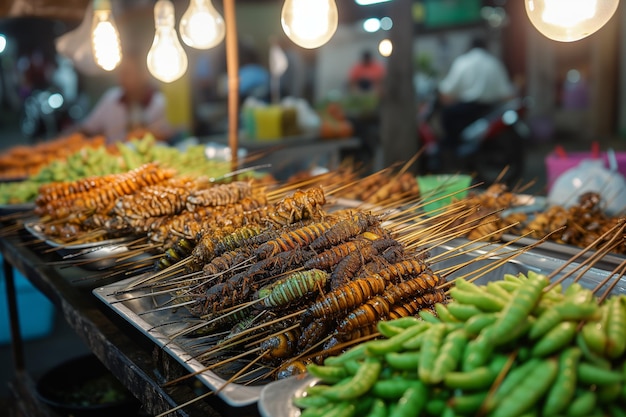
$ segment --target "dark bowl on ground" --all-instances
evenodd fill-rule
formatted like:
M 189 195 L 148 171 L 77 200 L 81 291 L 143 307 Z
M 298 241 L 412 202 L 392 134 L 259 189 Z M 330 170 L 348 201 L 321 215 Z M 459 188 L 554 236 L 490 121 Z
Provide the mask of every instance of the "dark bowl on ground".
M 111 416 L 122 417 L 139 416 L 140 404 L 132 395 L 98 359 L 95 355 L 87 355 L 68 360 L 55 367 L 46 373 L 38 380 L 36 388 L 39 399 L 63 416 L 84 417 L 98 417 Z

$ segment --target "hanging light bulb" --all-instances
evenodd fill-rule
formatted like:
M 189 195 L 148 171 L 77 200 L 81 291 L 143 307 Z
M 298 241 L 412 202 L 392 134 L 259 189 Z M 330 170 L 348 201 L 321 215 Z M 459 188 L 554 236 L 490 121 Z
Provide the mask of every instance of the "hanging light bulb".
M 526 11 L 532 24 L 545 36 L 556 41 L 569 42 L 579 40 L 592 34 L 601 28 L 614 14 L 620 0 L 525 0 Z
M 119 34 L 112 16 L 110 0 L 94 0 L 93 4 L 94 12 L 92 23 L 91 38 L 92 51 L 96 64 L 108 72 L 117 67 L 121 60 L 122 55 Z
M 182 16 L 179 27 L 181 37 L 185 43 L 191 47 L 199 49 L 208 49 L 216 46 L 225 38 L 225 24 L 223 18 L 213 6 L 211 0 L 190 0 L 189 7 Z
M 281 23 L 284 31 L 291 40 L 298 45 L 304 48 L 316 48 L 323 45 L 332 37 L 336 30 L 338 25 L 338 14 L 335 0 L 285 0 L 281 14 Z
M 147 65 L 149 70 L 153 76 L 161 81 L 168 83 L 176 80 L 182 76 L 187 70 L 188 63 L 186 54 L 179 41 L 175 30 L 174 7 L 170 0 L 158 0 L 155 5 L 154 9 L 155 19 L 155 36 L 151 47 L 147 56 Z

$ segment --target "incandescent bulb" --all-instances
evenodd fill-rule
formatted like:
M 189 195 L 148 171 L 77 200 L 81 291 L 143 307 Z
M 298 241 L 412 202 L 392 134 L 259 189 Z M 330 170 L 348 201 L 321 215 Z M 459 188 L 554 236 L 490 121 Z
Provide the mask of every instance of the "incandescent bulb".
M 155 5 L 154 11 L 155 17 L 155 37 L 147 57 L 147 66 L 152 75 L 159 80 L 168 83 L 177 80 L 186 72 L 188 63 L 186 54 L 179 41 L 174 26 L 174 7 L 170 0 L 158 0 Z
M 613 15 L 617 8 L 619 0 L 525 0 L 526 11 L 532 24 L 545 36 L 556 41 L 569 42 L 579 40 L 592 34 L 601 28 Z
M 199 49 L 208 49 L 216 46 L 225 38 L 225 24 L 223 18 L 214 7 L 210 0 L 190 0 L 189 7 L 182 16 L 179 27 L 181 37 L 185 43 L 191 47 Z
M 92 22 L 91 39 L 92 51 L 96 64 L 108 72 L 117 67 L 121 60 L 122 55 L 121 50 L 121 46 L 118 31 L 114 22 L 111 10 L 111 5 L 109 0 L 94 0 L 94 14 Z
M 304 48 L 315 48 L 323 45 L 332 37 L 336 30 L 338 25 L 338 16 L 337 7 L 334 0 L 285 0 L 281 14 L 281 24 L 286 35 L 295 43 Z

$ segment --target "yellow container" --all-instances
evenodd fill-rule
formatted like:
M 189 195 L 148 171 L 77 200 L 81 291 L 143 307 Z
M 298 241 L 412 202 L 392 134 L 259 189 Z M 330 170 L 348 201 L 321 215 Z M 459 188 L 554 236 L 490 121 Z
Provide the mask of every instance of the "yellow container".
M 424 212 L 428 215 L 437 214 L 444 210 L 446 206 L 450 204 L 453 198 L 458 199 L 462 199 L 467 195 L 468 189 L 471 183 L 472 177 L 468 175 L 463 175 L 457 174 L 455 175 L 434 175 L 418 176 L 417 179 Z
M 266 140 L 279 139 L 282 135 L 282 108 L 279 106 L 268 106 L 264 107 L 259 107 L 254 109 L 254 119 L 256 131 L 256 138 L 260 140 Z

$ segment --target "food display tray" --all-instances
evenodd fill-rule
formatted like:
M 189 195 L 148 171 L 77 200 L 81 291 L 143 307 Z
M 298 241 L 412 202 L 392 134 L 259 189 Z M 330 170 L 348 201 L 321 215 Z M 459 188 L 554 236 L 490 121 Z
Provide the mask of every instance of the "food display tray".
M 231 406 L 240 407 L 252 404 L 258 401 L 263 385 L 246 385 L 235 383 L 230 383 L 212 371 L 200 372 L 206 367 L 194 358 L 193 347 L 185 344 L 182 338 L 173 338 L 171 337 L 186 327 L 185 320 L 189 320 L 189 315 L 184 312 L 182 308 L 177 311 L 167 310 L 156 311 L 152 313 L 145 313 L 167 301 L 168 297 L 163 295 L 140 297 L 134 292 L 125 291 L 129 285 L 147 276 L 143 275 L 93 289 L 93 294 L 114 311 L 140 331 L 192 373 L 201 372 L 196 377 L 210 389 L 217 392 L 218 396 Z
M 526 237 L 521 237 L 511 234 L 504 234 L 501 241 L 508 242 L 515 242 L 516 245 L 528 246 L 529 245 L 538 245 L 535 252 L 542 252 L 559 259 L 569 259 L 578 255 L 581 261 L 596 255 L 596 250 L 588 250 L 583 252 L 583 248 L 576 246 L 552 241 L 548 240 L 540 243 L 538 239 Z M 606 253 L 596 265 L 606 269 L 612 269 L 620 265 L 626 261 L 626 255 L 615 253 Z
M 95 270 L 102 270 L 114 266 L 117 261 L 117 255 L 121 256 L 129 250 L 127 245 L 132 239 L 128 237 L 117 238 L 79 244 L 68 244 L 52 239 L 43 232 L 40 224 L 35 221 L 28 221 L 24 223 L 24 228 L 37 239 L 54 248 L 61 257 L 66 260 L 72 260 L 86 269 Z
M 430 257 L 435 257 L 444 253 L 454 254 L 460 253 L 450 259 L 432 264 L 435 271 L 481 257 L 487 256 L 487 259 L 476 261 L 452 274 L 449 279 L 460 277 L 473 271 L 477 272 L 483 267 L 494 265 L 509 256 L 508 252 L 513 249 L 491 244 L 485 246 L 479 242 L 470 242 L 465 239 L 456 239 L 452 242 L 440 245 L 430 250 Z M 301 396 L 308 387 L 316 384 L 319 380 L 309 375 L 305 374 L 270 383 L 263 388 L 258 403 L 258 408 L 262 417 L 299 417 L 301 412 L 292 402 L 293 396 Z M 505 273 L 516 274 L 531 271 L 548 275 L 569 262 L 559 259 L 529 251 L 520 254 L 479 278 L 474 282 L 483 285 L 490 281 L 501 279 Z M 610 277 L 610 272 L 596 268 L 591 268 L 577 281 L 586 288 L 595 289 L 601 282 Z M 563 282 L 564 287 L 570 285 L 577 274 L 578 263 L 571 263 L 566 266 L 561 273 L 552 279 L 557 279 L 569 275 Z M 622 278 L 613 289 L 613 293 L 626 293 L 626 278 Z M 602 286 L 597 294 L 601 294 L 607 286 Z
M 189 320 L 189 315 L 183 311 L 173 312 L 169 310 L 149 312 L 166 300 L 165 295 L 142 297 L 137 297 L 124 290 L 135 280 L 142 279 L 136 277 L 94 289 L 93 292 L 101 301 L 144 334 L 193 373 L 203 370 L 204 366 L 194 359 L 194 353 L 192 348 L 184 344 L 181 338 L 172 339 L 172 335 L 183 329 L 186 324 L 183 320 Z M 503 247 L 502 245 L 470 242 L 465 239 L 456 239 L 448 243 L 439 245 L 429 250 L 430 257 L 434 260 L 431 267 L 436 271 L 462 264 L 468 261 L 473 261 L 449 276 L 449 280 L 469 274 L 480 274 L 481 268 L 491 269 L 475 281 L 480 284 L 499 279 L 506 273 L 515 274 L 531 271 L 548 275 L 568 262 L 560 259 L 534 253 L 530 251 L 523 252 L 520 248 Z M 262 391 L 273 389 L 274 384 L 287 385 L 282 381 L 270 382 L 263 385 L 250 386 L 234 383 L 226 383 L 225 379 L 211 371 L 205 371 L 196 376 L 210 389 L 216 391 L 218 396 L 232 406 L 243 406 L 262 401 L 277 401 L 276 395 L 262 397 Z M 593 289 L 610 276 L 609 271 L 591 267 L 579 280 L 582 286 Z M 573 281 L 578 264 L 572 263 L 566 266 L 554 280 L 567 274 L 571 275 L 562 282 L 565 288 Z M 291 397 L 284 397 L 278 406 L 285 409 L 285 413 L 266 415 L 274 417 L 294 417 L 298 415 L 288 412 Z M 617 293 L 626 293 L 626 279 L 621 279 L 612 290 Z M 258 404 L 265 409 L 276 409 L 276 404 Z M 517 256 L 508 260 L 513 252 Z M 604 291 L 605 285 L 599 291 Z

